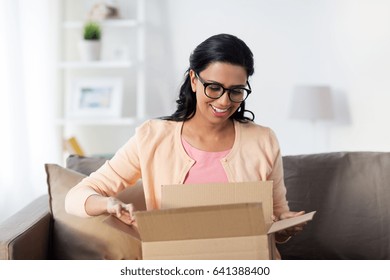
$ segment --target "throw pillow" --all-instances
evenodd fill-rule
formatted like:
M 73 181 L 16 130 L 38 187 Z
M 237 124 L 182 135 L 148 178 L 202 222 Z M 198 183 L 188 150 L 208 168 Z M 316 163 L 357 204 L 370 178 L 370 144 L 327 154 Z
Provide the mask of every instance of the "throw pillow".
M 66 167 L 73 170 L 86 175 L 90 175 L 91 173 L 95 171 L 105 163 L 108 158 L 100 157 L 90 157 L 75 155 L 70 155 L 66 160 Z
M 70 188 L 71 188 L 83 179 L 85 175 L 79 173 L 55 164 L 45 164 L 49 192 L 50 206 L 50 210 L 54 220 L 53 231 L 52 250 L 54 259 L 86 259 L 90 260 L 97 259 L 141 259 L 141 246 L 139 240 L 138 233 L 134 228 L 126 226 L 126 232 L 118 229 L 103 221 L 111 218 L 108 214 L 89 218 L 82 218 L 67 214 L 64 205 L 65 197 Z M 127 188 L 127 198 L 131 197 L 135 201 L 139 200 L 139 195 L 144 193 L 138 187 Z

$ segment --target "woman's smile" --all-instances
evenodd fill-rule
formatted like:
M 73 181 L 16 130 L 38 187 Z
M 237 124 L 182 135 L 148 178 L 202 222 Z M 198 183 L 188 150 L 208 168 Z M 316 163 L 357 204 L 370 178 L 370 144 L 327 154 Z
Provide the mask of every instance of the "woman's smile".
M 231 107 L 223 108 L 219 108 L 214 105 L 210 104 L 210 108 L 211 107 L 213 111 L 215 116 L 219 117 L 223 117 L 231 113 L 229 113 Z

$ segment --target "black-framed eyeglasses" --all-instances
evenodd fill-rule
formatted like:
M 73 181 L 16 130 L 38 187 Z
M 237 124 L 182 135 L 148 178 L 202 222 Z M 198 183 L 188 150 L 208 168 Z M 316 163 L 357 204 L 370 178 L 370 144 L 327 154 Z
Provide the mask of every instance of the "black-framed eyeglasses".
M 217 99 L 221 97 L 227 90 L 229 98 L 232 102 L 234 102 L 239 103 L 245 101 L 251 92 L 251 88 L 249 82 L 247 81 L 248 88 L 240 87 L 226 88 L 221 85 L 222 84 L 216 83 L 209 83 L 205 82 L 202 78 L 201 79 L 198 73 L 194 73 L 199 81 L 203 84 L 204 88 L 204 94 L 209 98 L 213 99 Z

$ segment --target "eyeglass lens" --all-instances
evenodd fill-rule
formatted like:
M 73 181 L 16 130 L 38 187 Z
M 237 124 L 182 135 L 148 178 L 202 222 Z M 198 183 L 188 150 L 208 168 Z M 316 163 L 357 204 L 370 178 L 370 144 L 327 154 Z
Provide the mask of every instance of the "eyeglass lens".
M 224 89 L 223 87 L 217 84 L 207 84 L 205 88 L 205 93 L 208 97 L 216 99 L 221 97 L 225 92 L 226 91 L 228 91 L 229 96 L 232 101 L 235 102 L 241 102 L 245 100 L 247 98 L 248 94 L 247 90 L 243 88 Z

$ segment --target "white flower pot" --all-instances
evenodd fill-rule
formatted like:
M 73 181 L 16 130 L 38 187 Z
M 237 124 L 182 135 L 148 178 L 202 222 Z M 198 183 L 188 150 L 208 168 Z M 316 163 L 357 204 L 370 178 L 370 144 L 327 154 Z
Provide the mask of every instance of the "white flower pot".
M 101 41 L 97 40 L 83 40 L 79 42 L 79 46 L 80 58 L 83 61 L 93 61 L 100 60 L 101 45 Z

